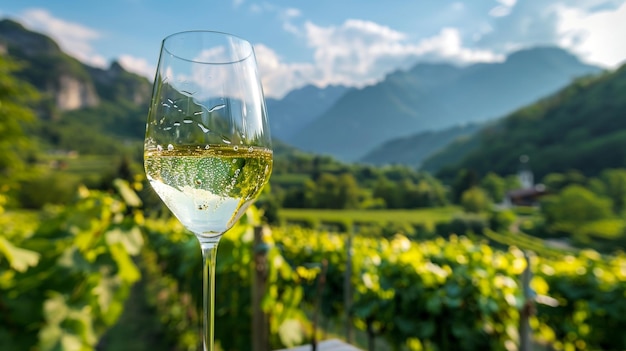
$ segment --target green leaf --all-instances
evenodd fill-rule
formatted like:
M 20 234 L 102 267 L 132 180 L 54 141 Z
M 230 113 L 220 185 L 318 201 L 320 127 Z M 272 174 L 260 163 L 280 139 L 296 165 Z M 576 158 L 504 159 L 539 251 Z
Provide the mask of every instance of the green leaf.
M 451 297 L 455 297 L 459 296 L 461 292 L 461 288 L 455 283 L 450 283 L 452 284 L 448 284 L 445 288 L 446 292 L 447 295 Z
M 19 272 L 25 272 L 29 267 L 33 267 L 37 265 L 40 258 L 40 254 L 36 252 L 30 250 L 19 248 L 15 246 L 10 242 L 4 238 L 0 236 L 0 251 L 7 259 L 11 268 Z
M 446 297 L 444 299 L 444 303 L 448 306 L 453 308 L 457 308 L 461 306 L 462 304 L 462 299 L 458 298 L 454 298 Z
M 76 246 L 72 246 L 65 249 L 61 255 L 58 260 L 58 265 L 62 267 L 67 268 L 71 271 L 86 273 L 91 272 L 93 267 L 84 257 L 78 250 Z
M 59 324 L 66 318 L 69 313 L 69 307 L 66 305 L 65 300 L 60 294 L 56 293 L 50 298 L 44 302 L 44 317 L 48 323 Z
M 40 330 L 39 335 L 39 343 L 41 351 L 52 351 L 61 350 L 59 346 L 59 342 L 62 336 L 62 331 L 59 325 L 46 325 Z
M 141 200 L 134 190 L 130 186 L 126 180 L 120 179 L 116 179 L 112 182 L 118 192 L 128 206 L 137 207 L 141 206 L 142 202 Z
M 472 330 L 471 330 L 465 325 L 457 322 L 453 324 L 451 329 L 454 336 L 460 339 L 464 339 L 467 338 L 472 335 Z
M 67 303 L 66 298 L 62 295 L 58 293 L 52 293 L 51 297 L 44 302 L 44 314 L 45 324 L 39 333 L 39 346 L 42 351 L 54 351 L 58 350 L 69 351 L 74 351 L 90 350 L 98 341 L 93 329 L 93 314 L 90 306 L 83 306 L 79 309 L 70 307 Z
M 113 245 L 117 243 L 121 243 L 128 254 L 133 256 L 139 254 L 140 250 L 144 243 L 142 234 L 138 227 L 133 227 L 129 230 L 125 231 L 119 228 L 117 228 L 110 230 L 105 234 L 106 240 L 108 245 Z
M 64 332 L 60 324 L 66 319 L 69 313 L 69 309 L 62 295 L 54 293 L 51 298 L 47 299 L 44 303 L 43 307 L 45 323 L 44 327 L 39 331 L 39 344 L 42 351 L 50 351 L 63 350 L 60 347 L 60 341 Z
M 432 321 L 422 321 L 422 322 L 418 324 L 416 329 L 414 331 L 416 332 L 416 336 L 417 336 L 421 339 L 427 339 L 431 337 L 435 333 L 436 327 L 435 323 Z
M 394 324 L 398 327 L 397 328 L 404 333 L 408 335 L 412 334 L 416 329 L 417 324 L 415 320 L 401 316 L 398 316 L 393 319 Z
M 111 277 L 106 270 L 102 269 L 101 272 L 101 278 L 98 283 L 96 287 L 94 287 L 93 292 L 97 297 L 97 301 L 99 306 L 101 310 L 105 313 L 109 310 L 109 308 L 114 301 L 114 291 L 119 288 L 119 279 L 115 277 Z
M 427 299 L 426 304 L 426 310 L 430 313 L 435 314 L 435 315 L 440 313 L 442 305 L 442 299 L 439 295 L 435 294 L 434 294 L 429 298 Z
M 111 254 L 118 266 L 118 272 L 120 279 L 124 282 L 129 283 L 133 283 L 140 279 L 141 274 L 135 265 L 127 252 L 123 249 L 121 245 L 112 245 L 110 248 Z
M 72 309 L 67 319 L 71 319 L 73 328 L 66 328 L 70 333 L 62 341 L 63 346 L 67 342 L 69 346 L 74 347 L 78 346 L 77 350 L 82 350 L 82 345 L 87 345 L 92 346 L 96 344 L 98 340 L 94 332 L 92 322 L 93 324 L 92 309 L 88 306 L 84 306 L 80 309 Z M 63 348 L 68 350 L 71 348 Z
M 61 337 L 61 341 L 62 349 L 65 351 L 81 351 L 83 345 L 80 339 L 80 338 L 75 335 L 69 334 L 65 334 Z
M 283 344 L 288 347 L 292 347 L 302 343 L 303 339 L 303 332 L 301 324 L 298 320 L 292 319 L 286 319 L 280 326 L 278 331 L 280 339 Z

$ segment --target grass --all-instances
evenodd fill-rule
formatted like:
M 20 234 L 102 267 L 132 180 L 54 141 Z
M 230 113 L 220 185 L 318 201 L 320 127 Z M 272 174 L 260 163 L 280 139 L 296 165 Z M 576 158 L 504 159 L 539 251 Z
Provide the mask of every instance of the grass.
M 621 238 L 623 236 L 625 224 L 623 219 L 619 218 L 615 218 L 613 219 L 608 219 L 595 221 L 588 223 L 584 224 L 580 229 L 582 233 L 600 239 L 609 240 L 613 240 Z
M 120 157 L 116 155 L 94 155 L 48 154 L 43 156 L 41 160 L 43 164 L 61 173 L 75 175 L 81 177 L 107 174 L 115 171 L 120 163 Z
M 115 156 L 95 155 L 84 155 L 70 156 L 64 155 L 60 156 L 54 155 L 50 155 L 45 159 L 48 163 L 55 162 L 59 164 L 57 167 L 65 172 L 80 175 L 102 174 L 114 170 L 119 163 L 119 157 Z
M 423 224 L 431 228 L 438 222 L 444 221 L 448 221 L 455 215 L 461 212 L 460 208 L 453 206 L 446 207 L 415 209 L 409 210 L 405 209 L 391 210 L 338 210 L 316 209 L 281 209 L 280 214 L 281 218 L 286 221 L 297 221 L 314 219 L 320 222 L 345 222 L 347 221 L 365 223 L 385 223 L 389 222 L 400 223 Z
M 550 244 L 542 239 L 520 232 L 513 233 L 509 232 L 499 233 L 490 230 L 486 230 L 483 235 L 489 240 L 504 246 L 506 247 L 511 246 L 515 246 L 522 250 L 530 250 L 542 257 L 559 258 L 564 255 L 569 254 L 575 254 L 578 250 L 574 248 L 568 249 L 557 247 Z

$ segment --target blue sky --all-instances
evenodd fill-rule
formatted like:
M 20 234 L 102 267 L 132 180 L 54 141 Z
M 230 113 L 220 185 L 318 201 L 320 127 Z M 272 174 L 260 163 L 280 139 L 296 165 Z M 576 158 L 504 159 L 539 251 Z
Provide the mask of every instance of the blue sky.
M 626 0 L 357 0 L 272 0 L 264 1 L 242 0 L 123 0 L 87 1 L 13 0 L 0 3 L 0 17 L 14 19 L 33 30 L 45 33 L 57 41 L 64 51 L 91 65 L 105 67 L 116 59 L 127 69 L 153 79 L 161 39 L 174 32 L 193 29 L 205 29 L 229 32 L 248 39 L 255 45 L 266 96 L 280 97 L 290 90 L 308 84 L 318 85 L 341 84 L 358 87 L 377 82 L 391 71 L 407 68 L 420 61 L 445 61 L 459 64 L 500 61 L 510 52 L 535 45 L 558 45 L 571 51 L 587 62 L 613 68 L 626 61 Z

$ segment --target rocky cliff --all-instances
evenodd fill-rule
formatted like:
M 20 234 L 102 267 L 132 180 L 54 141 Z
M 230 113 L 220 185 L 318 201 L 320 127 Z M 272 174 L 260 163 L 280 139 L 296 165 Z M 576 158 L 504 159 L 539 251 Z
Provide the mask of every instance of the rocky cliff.
M 146 79 L 125 71 L 122 66 L 115 62 L 107 69 L 91 67 L 64 53 L 54 41 L 45 35 L 31 31 L 14 21 L 6 19 L 0 21 L 0 46 L 5 50 L 0 50 L 0 54 L 9 56 L 15 60 L 23 63 L 23 70 L 18 74 L 23 78 L 38 88 L 51 103 L 57 111 L 69 111 L 97 106 L 103 101 L 127 100 L 135 104 L 145 104 L 149 98 L 150 90 L 150 84 Z
M 56 88 L 49 92 L 54 95 L 57 107 L 62 110 L 72 110 L 87 107 L 97 106 L 100 100 L 93 85 L 89 82 L 82 81 L 69 75 L 60 75 L 58 79 Z

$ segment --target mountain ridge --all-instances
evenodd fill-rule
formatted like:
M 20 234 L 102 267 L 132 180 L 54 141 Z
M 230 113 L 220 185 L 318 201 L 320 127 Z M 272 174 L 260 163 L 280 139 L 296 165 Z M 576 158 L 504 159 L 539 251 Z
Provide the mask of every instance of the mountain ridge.
M 60 111 L 71 111 L 83 108 L 97 107 L 104 100 L 112 101 L 118 99 L 126 99 L 139 104 L 145 104 L 149 98 L 151 86 L 150 82 L 145 78 L 126 71 L 117 61 L 112 62 L 107 69 L 103 69 L 90 66 L 63 52 L 56 42 L 43 34 L 27 29 L 18 22 L 8 19 L 0 20 L 0 42 L 9 56 L 23 63 L 24 67 L 17 75 L 30 83 L 49 96 Z M 48 111 L 48 113 L 54 115 L 56 111 Z
M 394 139 L 385 142 L 359 159 L 359 162 L 378 165 L 400 164 L 418 168 L 425 159 L 441 150 L 451 143 L 471 136 L 484 127 L 485 123 L 471 123 L 464 125 L 459 125 L 441 130 L 433 131 L 432 130 L 421 132 L 411 136 Z
M 601 169 L 623 167 L 626 161 L 626 113 L 626 101 L 622 98 L 626 93 L 626 64 L 613 71 L 608 71 L 596 76 L 579 78 L 563 89 L 532 104 L 521 108 L 493 123 L 466 140 L 446 147 L 439 155 L 435 155 L 424 161 L 423 168 L 445 177 L 454 174 L 461 168 L 471 169 L 480 174 L 492 171 L 503 175 L 514 173 L 519 165 L 519 156 L 524 155 L 529 158 L 529 165 L 538 178 L 552 172 L 564 172 L 575 169 L 587 175 L 594 175 Z M 453 155 L 459 162 L 452 162 L 446 158 Z
M 289 140 L 295 133 L 303 128 L 315 118 L 327 109 L 350 88 L 339 85 L 332 85 L 322 88 L 312 85 L 308 85 L 291 91 L 281 99 L 266 98 L 266 102 L 271 132 L 274 137 L 283 140 Z
M 428 130 L 436 130 L 450 127 L 456 124 L 483 121 L 499 117 L 561 88 L 570 82 L 575 77 L 598 73 L 601 68 L 585 64 L 565 50 L 553 47 L 539 47 L 519 51 L 510 55 L 503 63 L 483 63 L 460 67 L 449 64 L 417 64 L 405 72 L 398 71 L 390 74 L 380 83 L 360 89 L 354 89 L 347 92 L 328 110 L 287 141 L 304 150 L 334 156 L 345 161 L 354 161 L 384 142 Z M 444 76 L 439 72 L 445 72 L 445 79 L 436 79 Z M 530 61 L 523 56 L 535 57 Z
M 15 73 L 16 77 L 29 83 L 39 90 L 41 98 L 32 108 L 38 117 L 37 126 L 32 128 L 32 137 L 38 139 L 43 149 L 73 151 L 89 154 L 110 154 L 127 152 L 127 146 L 139 144 L 143 138 L 145 127 L 145 119 L 152 85 L 147 79 L 127 71 L 117 62 L 112 62 L 109 67 L 104 69 L 90 66 L 65 53 L 53 40 L 42 34 L 27 29 L 17 22 L 6 19 L 0 21 L 0 45 L 4 54 L 21 65 L 21 69 Z

